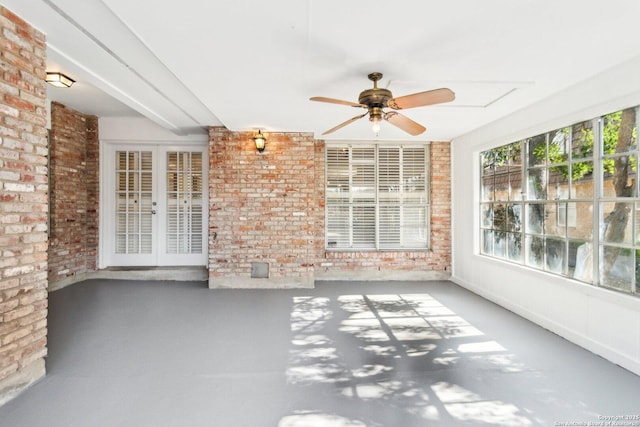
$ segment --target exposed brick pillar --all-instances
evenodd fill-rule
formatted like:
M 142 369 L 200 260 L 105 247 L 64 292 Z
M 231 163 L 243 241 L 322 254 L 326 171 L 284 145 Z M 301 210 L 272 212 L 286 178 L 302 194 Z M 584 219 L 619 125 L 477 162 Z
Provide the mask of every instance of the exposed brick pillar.
M 430 268 L 436 271 L 442 271 L 450 272 L 451 268 L 451 217 L 452 213 L 451 208 L 451 157 L 450 142 L 435 142 L 431 144 L 431 204 L 432 208 L 431 215 L 431 248 L 432 256 L 430 260 Z
M 47 153 L 45 65 L 46 55 L 45 36 L 5 8 L 0 5 L 0 274 L 0 405 L 45 374 L 44 357 L 47 352 L 46 344 L 47 286 Z

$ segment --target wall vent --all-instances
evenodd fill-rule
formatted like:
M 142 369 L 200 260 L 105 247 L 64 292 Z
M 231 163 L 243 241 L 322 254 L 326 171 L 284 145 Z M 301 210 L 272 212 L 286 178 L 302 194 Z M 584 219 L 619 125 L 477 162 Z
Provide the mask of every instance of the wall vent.
M 269 264 L 266 262 L 252 262 L 251 265 L 251 278 L 269 278 Z

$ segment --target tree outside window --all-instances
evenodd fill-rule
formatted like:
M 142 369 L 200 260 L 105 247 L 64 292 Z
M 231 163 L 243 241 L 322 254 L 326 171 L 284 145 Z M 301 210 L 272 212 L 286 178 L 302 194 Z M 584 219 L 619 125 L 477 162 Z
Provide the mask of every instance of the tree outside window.
M 595 120 L 588 120 L 480 153 L 482 164 L 480 216 L 481 238 L 481 253 L 590 283 L 627 292 L 640 292 L 640 238 L 640 199 L 637 187 L 638 175 L 637 165 L 640 152 L 637 141 L 637 106 L 605 115 Z M 598 237 L 599 245 L 595 249 L 593 235 Z M 594 278 L 594 260 L 598 269 Z M 598 151 L 601 156 L 593 158 Z

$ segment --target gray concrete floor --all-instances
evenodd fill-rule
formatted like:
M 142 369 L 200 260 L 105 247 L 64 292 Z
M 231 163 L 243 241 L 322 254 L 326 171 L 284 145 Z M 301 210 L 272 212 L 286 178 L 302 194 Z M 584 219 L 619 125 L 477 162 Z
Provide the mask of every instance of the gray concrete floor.
M 407 283 L 319 282 L 314 290 L 209 290 L 205 282 L 155 282 L 112 280 L 88 280 L 50 294 L 48 376 L 0 409 L 0 426 L 186 426 L 257 427 L 345 426 L 554 426 L 563 423 L 599 423 L 603 417 L 640 414 L 640 378 L 449 282 Z

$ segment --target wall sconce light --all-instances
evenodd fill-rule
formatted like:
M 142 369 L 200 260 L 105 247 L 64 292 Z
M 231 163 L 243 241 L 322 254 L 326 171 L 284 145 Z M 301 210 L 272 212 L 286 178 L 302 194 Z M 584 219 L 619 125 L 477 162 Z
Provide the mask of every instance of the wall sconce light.
M 253 139 L 255 143 L 256 148 L 259 152 L 263 152 L 265 148 L 266 141 L 267 141 L 265 136 L 266 135 L 262 134 L 261 130 L 258 130 L 258 133 L 253 136 Z
M 67 76 L 61 73 L 57 72 L 46 72 L 46 82 L 56 87 L 65 88 L 71 87 L 75 81 Z

